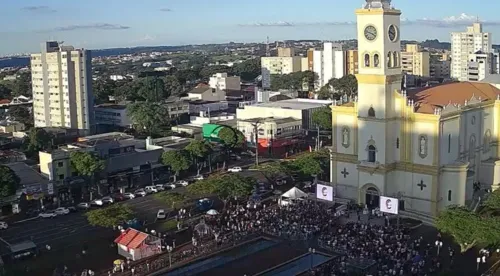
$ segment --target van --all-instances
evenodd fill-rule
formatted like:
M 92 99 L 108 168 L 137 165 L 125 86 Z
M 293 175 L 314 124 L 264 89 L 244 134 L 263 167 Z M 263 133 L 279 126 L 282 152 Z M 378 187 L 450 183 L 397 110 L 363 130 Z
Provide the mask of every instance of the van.
M 146 186 L 145 189 L 146 192 L 149 193 L 156 193 L 158 192 L 158 188 L 157 190 L 156 186 Z

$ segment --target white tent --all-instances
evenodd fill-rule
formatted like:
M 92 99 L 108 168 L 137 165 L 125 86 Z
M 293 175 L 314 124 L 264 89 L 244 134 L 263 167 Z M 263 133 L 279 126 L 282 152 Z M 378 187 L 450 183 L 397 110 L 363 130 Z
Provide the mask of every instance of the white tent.
M 279 201 L 280 205 L 284 206 L 289 204 L 294 200 L 299 200 L 304 199 L 308 197 L 307 193 L 306 193 L 295 187 L 294 187 L 288 191 L 280 196 L 280 200 Z

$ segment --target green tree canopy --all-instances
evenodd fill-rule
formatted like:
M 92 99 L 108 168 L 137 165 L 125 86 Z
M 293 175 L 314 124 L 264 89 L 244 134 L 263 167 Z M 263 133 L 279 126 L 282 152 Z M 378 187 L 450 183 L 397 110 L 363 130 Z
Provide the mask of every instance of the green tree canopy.
M 99 226 L 109 228 L 120 225 L 133 218 L 134 217 L 134 213 L 127 204 L 114 204 L 107 207 L 102 208 L 89 211 L 85 215 L 89 223 L 94 226 Z
M 244 135 L 238 130 L 234 128 L 227 126 L 225 126 L 219 131 L 218 136 L 221 140 L 222 144 L 229 150 L 242 147 L 244 145 L 245 139 Z
M 296 72 L 288 74 L 282 75 L 271 75 L 271 89 L 274 90 L 286 89 L 302 91 L 303 90 L 307 91 L 313 89 L 317 81 L 318 77 L 314 72 L 310 71 L 305 71 L 301 72 Z
M 181 83 L 175 76 L 171 75 L 167 76 L 166 76 L 163 81 L 165 86 L 165 90 L 168 94 L 177 96 L 181 95 L 184 91 L 183 85 Z
M 170 96 L 170 91 L 165 89 L 165 84 L 163 79 L 158 77 L 147 77 L 139 79 L 140 85 L 138 91 L 138 95 L 143 99 L 141 100 L 157 103 L 162 101 Z
M 185 148 L 185 149 L 189 154 L 193 160 L 197 167 L 197 173 L 198 175 L 201 169 L 201 165 L 202 161 L 207 160 L 207 159 L 213 150 L 212 145 L 206 141 L 204 140 L 192 140 Z
M 452 207 L 441 212 L 436 219 L 436 226 L 441 232 L 449 234 L 453 236 L 455 240 L 460 246 L 462 252 L 464 252 L 475 245 L 477 242 L 479 227 L 477 227 L 480 223 L 480 216 L 464 207 Z
M 131 118 L 134 124 L 140 131 L 144 131 L 150 135 L 156 135 L 158 134 L 169 125 L 168 115 L 168 111 L 166 106 L 163 103 L 146 101 L 144 102 L 138 102 L 132 103 L 127 106 L 128 114 Z
M 175 172 L 175 176 L 174 177 L 178 176 L 180 172 L 189 169 L 190 165 L 191 165 L 187 152 L 178 150 L 173 150 L 175 151 L 168 151 L 163 153 L 161 157 L 162 164 L 166 165 L 164 166 L 169 166 L 171 170 Z
M 330 107 L 325 107 L 313 112 L 312 117 L 312 122 L 320 127 L 321 129 L 326 130 L 331 130 L 332 128 L 332 111 Z
M 244 177 L 240 175 L 234 174 L 226 174 L 224 175 L 211 177 L 207 179 L 199 181 L 187 187 L 188 192 L 196 196 L 206 196 L 214 194 L 218 196 L 222 200 L 225 202 L 231 198 L 237 197 L 244 197 L 249 195 L 253 189 L 256 183 L 255 179 L 248 177 Z
M 300 155 L 295 159 L 291 165 L 296 171 L 300 172 L 305 175 L 318 175 L 323 173 L 325 167 L 328 166 L 329 158 L 329 153 L 325 151 L 316 151 L 314 152 L 305 153 Z
M 11 196 L 15 194 L 20 182 L 20 178 L 16 175 L 14 171 L 7 166 L 1 165 L 0 166 L 0 198 L 3 198 Z
M 8 108 L 7 115 L 11 120 L 17 121 L 24 124 L 27 128 L 29 128 L 33 126 L 33 116 L 29 110 L 29 109 L 23 106 L 12 106 Z
M 84 151 L 74 151 L 76 152 L 71 152 L 70 157 L 70 162 L 72 167 L 79 175 L 84 176 L 93 176 L 98 173 L 104 170 L 105 166 L 105 161 L 100 159 L 98 156 L 93 153 Z
M 261 74 L 261 67 L 260 58 L 253 58 L 255 59 L 250 59 L 238 64 L 235 64 L 232 68 L 232 74 L 236 76 L 240 76 L 242 80 L 248 81 L 252 81 L 256 78 Z
M 38 151 L 41 151 L 49 149 L 52 147 L 53 139 L 53 135 L 49 133 L 42 128 L 32 128 L 29 132 L 26 140 L 27 144 L 27 148 L 28 152 L 33 153 L 38 153 Z
M 216 65 L 212 66 L 207 66 L 202 69 L 201 70 L 199 74 L 200 74 L 201 78 L 207 80 L 213 75 L 217 73 L 231 73 L 231 68 L 227 66 L 221 65 Z
M 283 175 L 291 174 L 293 172 L 292 171 L 286 162 L 268 162 L 260 164 L 257 166 L 252 166 L 252 168 L 260 171 L 269 182 L 274 182 L 278 179 L 277 178 Z
M 158 193 L 154 194 L 154 197 L 165 204 L 171 208 L 181 208 L 185 206 L 190 203 L 188 201 L 189 197 L 184 194 L 173 192 L 160 192 L 162 193 Z
M 14 84 L 12 87 L 12 96 L 15 97 L 22 96 L 31 97 L 32 95 L 32 84 L 31 73 L 29 72 L 25 72 L 18 74 L 17 78 L 14 82 Z
M 112 80 L 108 78 L 99 78 L 93 81 L 93 90 L 96 104 L 109 102 L 109 96 L 111 96 L 115 95 L 117 87 L 118 87 L 117 82 Z
M 2 82 L 0 82 L 0 99 L 12 99 L 12 85 L 8 85 L 10 84 L 10 82 L 4 81 Z

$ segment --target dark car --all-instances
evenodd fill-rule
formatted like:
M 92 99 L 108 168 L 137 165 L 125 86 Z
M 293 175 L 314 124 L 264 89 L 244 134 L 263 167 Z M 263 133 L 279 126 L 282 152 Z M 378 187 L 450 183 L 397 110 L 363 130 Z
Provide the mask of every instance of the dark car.
M 71 207 L 66 208 L 72 213 L 78 212 L 78 209 L 75 207 L 71 206 Z
M 127 199 L 123 194 L 119 193 L 114 193 L 116 194 L 112 194 L 111 197 L 116 201 L 122 201 Z

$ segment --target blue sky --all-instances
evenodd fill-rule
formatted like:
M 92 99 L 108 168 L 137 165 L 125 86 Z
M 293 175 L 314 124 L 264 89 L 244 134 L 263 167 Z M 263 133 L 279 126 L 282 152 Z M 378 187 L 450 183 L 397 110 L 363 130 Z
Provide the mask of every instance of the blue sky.
M 364 4 L 364 0 L 210 0 L 35 0 L 1 0 L 0 5 L 0 55 L 5 54 L 38 51 L 40 42 L 47 40 L 61 40 L 68 44 L 91 49 L 145 45 L 175 45 L 197 43 L 218 43 L 230 41 L 244 42 L 265 41 L 267 35 L 272 41 L 287 39 L 314 39 L 331 40 L 355 38 L 354 10 Z M 471 0 L 392 0 L 393 4 L 403 11 L 402 39 L 412 39 L 421 40 L 432 37 L 449 42 L 449 32 L 463 29 L 478 17 L 485 23 L 484 30 L 493 33 L 494 42 L 500 44 L 500 19 L 495 13 L 500 10 L 500 1 L 482 0 L 480 5 Z

